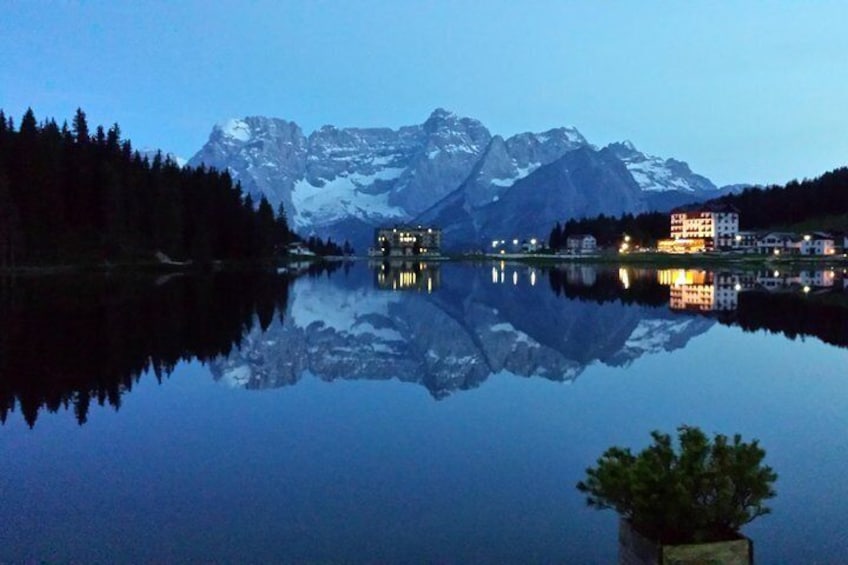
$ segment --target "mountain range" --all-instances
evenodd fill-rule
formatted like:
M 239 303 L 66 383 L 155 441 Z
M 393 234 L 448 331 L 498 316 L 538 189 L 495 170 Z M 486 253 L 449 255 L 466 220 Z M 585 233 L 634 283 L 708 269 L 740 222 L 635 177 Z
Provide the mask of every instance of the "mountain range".
M 694 173 L 684 161 L 647 155 L 627 141 L 596 148 L 574 127 L 562 127 L 539 133 L 521 133 L 508 138 L 492 134 L 480 121 L 437 109 L 420 125 L 391 128 L 338 128 L 329 124 L 307 135 L 295 122 L 265 117 L 231 119 L 214 126 L 206 144 L 187 163 L 227 170 L 256 201 L 264 195 L 275 208 L 282 203 L 292 226 L 303 235 L 315 234 L 338 241 L 349 239 L 360 251 L 372 243 L 374 226 L 413 223 L 440 225 L 446 249 L 480 248 L 488 239 L 545 237 L 554 223 L 574 217 L 667 210 L 680 204 L 710 199 L 745 185 L 717 188 L 708 178 Z

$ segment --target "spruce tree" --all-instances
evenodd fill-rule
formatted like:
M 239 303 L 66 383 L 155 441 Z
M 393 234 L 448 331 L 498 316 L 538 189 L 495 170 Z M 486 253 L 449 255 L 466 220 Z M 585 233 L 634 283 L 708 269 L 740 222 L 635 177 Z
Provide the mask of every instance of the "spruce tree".
M 77 108 L 72 124 L 72 129 L 76 142 L 80 144 L 86 144 L 90 141 L 89 132 L 86 115 L 81 108 Z

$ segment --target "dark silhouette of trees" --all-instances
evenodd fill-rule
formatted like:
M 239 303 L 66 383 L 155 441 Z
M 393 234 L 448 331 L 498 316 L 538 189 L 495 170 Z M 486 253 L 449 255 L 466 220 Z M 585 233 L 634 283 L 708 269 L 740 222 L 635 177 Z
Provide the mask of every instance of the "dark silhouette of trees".
M 669 219 L 668 214 L 656 212 L 637 215 L 624 214 L 619 217 L 607 216 L 603 214 L 593 218 L 569 219 L 562 225 L 558 222 L 552 229 L 548 239 L 551 250 L 565 249 L 568 237 L 580 234 L 589 234 L 595 237 L 600 247 L 617 246 L 625 235 L 630 235 L 632 244 L 641 245 L 652 245 L 659 239 L 669 236 Z
M 848 213 L 848 167 L 841 167 L 815 178 L 801 181 L 793 180 L 783 186 L 775 185 L 749 188 L 738 194 L 727 195 L 716 200 L 734 206 L 740 211 L 740 229 L 765 229 L 775 226 L 784 226 L 802 222 L 809 219 L 829 215 L 840 215 Z
M 31 108 L 22 117 L 18 131 L 0 110 L 0 268 L 16 265 L 150 260 L 158 250 L 175 260 L 203 263 L 213 260 L 256 260 L 270 257 L 275 250 L 296 239 L 282 214 L 275 217 L 269 203 L 263 198 L 256 207 L 227 173 L 203 167 L 182 168 L 159 152 L 150 161 L 133 150 L 129 141 L 121 139 L 121 129 L 116 123 L 107 130 L 98 125 L 91 136 L 85 113 L 78 108 L 69 129 L 66 123 L 60 128 L 53 119 L 39 124 Z

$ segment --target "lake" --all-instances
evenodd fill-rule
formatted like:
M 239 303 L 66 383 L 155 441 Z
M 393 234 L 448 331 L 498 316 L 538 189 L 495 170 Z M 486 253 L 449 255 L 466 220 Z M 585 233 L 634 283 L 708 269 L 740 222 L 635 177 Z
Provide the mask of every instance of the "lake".
M 357 262 L 295 274 L 134 277 L 34 277 L 0 281 L 0 561 L 99 562 L 185 561 L 262 562 L 544 562 L 609 563 L 617 560 L 617 516 L 587 508 L 575 484 L 608 446 L 645 447 L 652 429 L 671 433 L 681 424 L 760 441 L 779 476 L 772 511 L 743 529 L 753 539 L 757 563 L 840 562 L 848 553 L 845 513 L 848 499 L 848 295 L 842 270 L 735 272 L 570 265 L 548 270 L 510 263 L 373 264 Z

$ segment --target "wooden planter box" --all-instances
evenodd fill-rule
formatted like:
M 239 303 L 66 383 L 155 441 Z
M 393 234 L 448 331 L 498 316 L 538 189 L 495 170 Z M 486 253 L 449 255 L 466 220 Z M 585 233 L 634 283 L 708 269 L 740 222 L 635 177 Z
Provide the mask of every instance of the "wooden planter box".
M 691 544 L 669 545 L 659 544 L 643 536 L 631 527 L 629 522 L 622 519 L 619 524 L 619 565 L 646 565 L 650 564 L 675 565 L 753 565 L 753 542 L 744 536 L 727 541 Z

